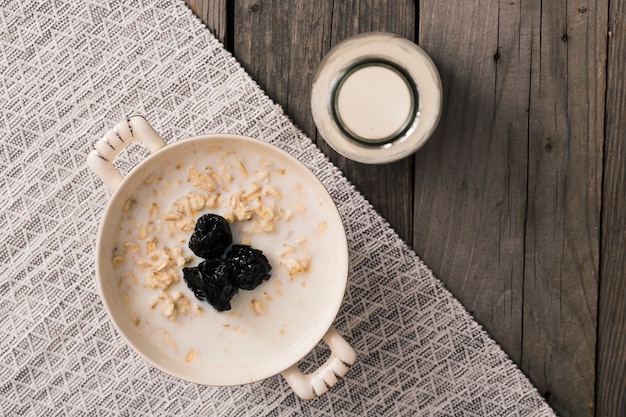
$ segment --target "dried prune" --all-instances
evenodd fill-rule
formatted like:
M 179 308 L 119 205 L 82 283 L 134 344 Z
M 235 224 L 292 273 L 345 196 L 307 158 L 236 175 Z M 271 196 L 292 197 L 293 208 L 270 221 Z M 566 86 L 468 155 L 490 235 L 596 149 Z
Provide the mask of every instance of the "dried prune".
M 196 267 L 183 267 L 183 277 L 188 286 L 199 300 L 208 302 L 218 311 L 231 310 L 230 301 L 239 289 L 251 290 L 257 287 L 265 280 L 270 279 L 271 266 L 262 252 L 247 245 L 233 245 L 224 258 L 225 251 L 232 243 L 232 234 L 229 224 L 223 217 L 213 214 L 206 214 L 198 219 L 188 245 L 195 255 L 205 259 Z
M 232 242 L 232 234 L 229 224 L 223 217 L 213 214 L 207 214 L 202 216 L 197 220 L 194 231 L 189 241 L 188 245 L 192 252 L 198 256 L 207 259 L 211 259 L 221 257 L 225 250 Z
M 265 280 L 270 279 L 271 266 L 266 258 L 260 250 L 251 247 L 247 245 L 233 245 L 228 253 L 226 258 L 232 265 L 233 274 L 232 277 L 234 283 L 239 289 L 251 290 L 255 288 Z
M 183 268 L 183 277 L 188 286 L 199 300 L 203 301 L 207 301 L 218 311 L 225 311 L 231 309 L 230 301 L 239 289 L 232 283 L 233 277 L 232 278 L 233 270 L 230 262 L 220 258 L 202 261 L 197 267 L 187 267 Z

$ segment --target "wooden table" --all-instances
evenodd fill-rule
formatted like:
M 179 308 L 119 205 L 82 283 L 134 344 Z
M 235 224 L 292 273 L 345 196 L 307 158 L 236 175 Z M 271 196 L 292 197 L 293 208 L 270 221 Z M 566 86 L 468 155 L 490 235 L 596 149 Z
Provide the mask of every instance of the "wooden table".
M 520 367 L 561 416 L 626 416 L 626 187 L 626 127 L 624 67 L 626 60 L 626 5 L 623 1 L 511 0 L 329 1 L 185 0 L 259 84 L 320 147 L 412 247 Z M 391 164 L 378 166 L 358 164 L 336 155 L 316 132 L 309 105 L 311 82 L 322 57 L 341 40 L 364 31 L 391 31 L 414 41 L 429 53 L 440 70 L 444 89 L 444 110 L 438 129 L 427 145 L 415 155 Z

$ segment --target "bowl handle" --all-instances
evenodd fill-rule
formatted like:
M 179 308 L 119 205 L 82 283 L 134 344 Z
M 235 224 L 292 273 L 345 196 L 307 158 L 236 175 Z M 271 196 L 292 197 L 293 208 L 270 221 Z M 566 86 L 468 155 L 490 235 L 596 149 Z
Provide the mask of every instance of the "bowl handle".
M 348 370 L 348 365 L 352 365 L 356 360 L 356 352 L 332 325 L 323 338 L 324 342 L 328 345 L 331 350 L 330 356 L 324 364 L 312 373 L 308 374 L 301 372 L 296 363 L 281 373 L 296 394 L 303 399 L 310 400 L 327 392 L 329 388 L 335 385 L 338 381 L 338 377 L 344 376 Z
M 152 154 L 165 146 L 165 142 L 152 127 L 143 116 L 133 115 L 116 125 L 103 136 L 97 143 L 87 158 L 87 165 L 104 183 L 110 191 L 114 191 L 124 177 L 113 167 L 113 162 L 117 156 L 126 146 L 135 141 L 140 141 Z

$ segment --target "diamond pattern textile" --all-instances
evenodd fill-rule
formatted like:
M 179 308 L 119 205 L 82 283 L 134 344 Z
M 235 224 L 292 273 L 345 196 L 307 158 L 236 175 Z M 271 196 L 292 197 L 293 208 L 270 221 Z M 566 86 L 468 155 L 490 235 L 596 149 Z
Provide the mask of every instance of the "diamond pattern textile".
M 182 1 L 156 0 L 0 0 L 0 266 L 0 415 L 11 416 L 145 416 L 158 415 L 283 416 L 318 415 L 351 416 L 552 416 L 553 412 L 529 381 L 347 180 L 265 94 Z M 320 178 L 337 204 L 347 230 L 351 264 L 348 288 L 335 325 L 356 350 L 359 358 L 339 384 L 319 398 L 308 402 L 298 399 L 280 375 L 249 385 L 224 388 L 203 386 L 181 381 L 150 366 L 126 345 L 109 320 L 97 292 L 94 274 L 94 250 L 97 228 L 110 194 L 84 163 L 96 140 L 130 113 L 143 114 L 168 142 L 210 132 L 242 134 L 274 143 L 302 161 Z M 142 147 L 131 147 L 116 161 L 120 170 L 126 172 L 147 155 Z M 307 355 L 302 366 L 309 369 L 325 362 L 324 350 Z

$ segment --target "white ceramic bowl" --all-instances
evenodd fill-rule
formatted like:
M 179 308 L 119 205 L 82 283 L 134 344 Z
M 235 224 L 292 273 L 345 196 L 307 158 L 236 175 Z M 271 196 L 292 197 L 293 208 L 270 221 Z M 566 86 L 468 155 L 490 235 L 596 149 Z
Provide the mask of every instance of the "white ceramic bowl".
M 96 280 L 103 303 L 114 325 L 130 346 L 155 367 L 178 378 L 200 384 L 223 386 L 250 383 L 281 373 L 300 397 L 310 399 L 327 391 L 356 359 L 356 353 L 332 326 L 345 292 L 348 269 L 348 258 L 346 238 L 340 216 L 329 194 L 316 177 L 299 161 L 273 145 L 248 137 L 229 135 L 208 135 L 191 138 L 167 145 L 142 116 L 133 116 L 118 124 L 101 139 L 87 159 L 87 164 L 112 192 L 99 229 L 96 248 Z M 223 215 L 228 210 L 228 194 L 241 196 L 249 184 L 261 184 L 266 195 L 272 187 L 277 206 L 271 233 L 249 230 L 260 221 L 236 221 L 231 225 L 235 242 L 242 240 L 263 251 L 272 265 L 272 277 L 253 291 L 240 291 L 232 300 L 232 310 L 218 313 L 207 303 L 195 299 L 182 278 L 163 289 L 147 285 L 143 278 L 152 269 L 138 265 L 151 256 L 146 242 L 152 235 L 160 247 L 182 246 L 189 267 L 200 262 L 180 239 L 187 233 L 172 226 L 183 223 L 165 222 L 163 214 L 174 201 L 183 197 L 195 186 L 189 182 L 189 167 L 193 165 L 199 172 L 234 172 L 232 182 L 217 185 L 221 203 L 215 207 L 198 209 L 197 216 L 211 212 Z M 141 141 L 152 153 L 123 177 L 112 164 L 120 151 L 134 141 Z M 296 364 L 322 341 L 330 347 L 331 355 L 325 364 L 310 374 L 303 374 Z M 181 292 L 189 301 L 189 308 L 183 307 L 174 318 L 165 316 L 167 298 Z M 299 251 L 302 259 L 311 259 L 304 272 L 292 275 L 285 259 Z M 239 161 L 249 172 L 237 174 Z M 132 241 L 140 248 L 131 251 Z

